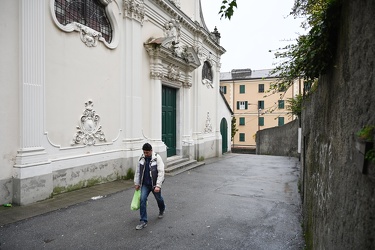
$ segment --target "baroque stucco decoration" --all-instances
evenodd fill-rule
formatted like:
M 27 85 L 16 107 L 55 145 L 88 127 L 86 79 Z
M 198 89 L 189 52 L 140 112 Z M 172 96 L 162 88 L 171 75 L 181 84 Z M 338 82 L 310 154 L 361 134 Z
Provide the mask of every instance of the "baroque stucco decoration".
M 207 116 L 204 130 L 204 133 L 210 133 L 212 132 L 212 128 L 211 119 L 209 113 L 210 112 L 207 112 Z
M 124 13 L 123 18 L 127 18 L 126 17 L 139 21 L 142 25 L 145 17 L 145 12 L 144 1 L 142 0 L 123 0 L 123 9 Z
M 99 0 L 105 7 L 105 11 L 107 16 L 109 20 L 113 31 L 112 34 L 112 39 L 110 43 L 107 42 L 99 31 L 94 30 L 87 26 L 77 22 L 73 22 L 66 25 L 62 25 L 58 20 L 56 16 L 55 9 L 55 0 L 50 0 L 50 10 L 53 20 L 57 27 L 66 32 L 71 32 L 75 31 L 80 33 L 80 37 L 82 42 L 88 47 L 96 47 L 99 41 L 103 43 L 107 47 L 110 49 L 114 49 L 118 46 L 119 42 L 119 27 L 117 19 L 115 14 L 113 10 L 113 6 L 112 5 L 116 6 L 113 0 Z
M 99 39 L 102 35 L 98 32 L 88 27 L 78 23 L 75 23 L 80 32 L 80 37 L 82 42 L 88 47 L 96 47 Z
M 207 88 L 213 88 L 213 77 L 211 64 L 207 61 L 205 61 L 202 70 L 202 84 L 206 85 Z
M 201 63 L 194 48 L 186 45 L 182 44 L 180 37 L 181 37 L 181 30 L 180 21 L 176 19 L 172 19 L 164 24 L 164 37 L 156 38 L 150 38 L 144 45 L 148 53 L 152 60 L 150 60 L 151 78 L 155 79 L 168 81 L 178 87 L 182 86 L 188 88 L 192 87 L 192 72 L 199 67 Z
M 85 108 L 86 108 L 83 112 L 83 114 L 80 119 L 79 126 L 76 127 L 78 130 L 73 139 L 72 145 L 74 145 L 82 143 L 87 146 L 90 146 L 95 144 L 97 140 L 101 142 L 107 142 L 104 134 L 101 130 L 102 128 L 100 124 L 100 117 L 93 108 L 93 100 L 88 100 L 85 104 Z

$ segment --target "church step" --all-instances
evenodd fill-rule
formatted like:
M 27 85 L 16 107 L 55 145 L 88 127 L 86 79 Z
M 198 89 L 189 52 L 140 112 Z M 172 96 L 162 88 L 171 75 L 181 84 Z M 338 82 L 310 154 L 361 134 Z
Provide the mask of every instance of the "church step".
M 188 158 L 184 158 L 178 157 L 180 158 L 170 159 L 172 160 L 167 160 L 167 166 L 165 169 L 165 174 L 171 176 L 173 176 L 189 170 L 203 165 L 206 163 L 202 162 L 198 162 L 195 160 L 189 160 Z

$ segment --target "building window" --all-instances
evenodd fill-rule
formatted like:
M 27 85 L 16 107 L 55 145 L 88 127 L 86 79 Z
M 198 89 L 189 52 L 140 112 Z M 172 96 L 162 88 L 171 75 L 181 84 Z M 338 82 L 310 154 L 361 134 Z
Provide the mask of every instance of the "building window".
M 264 101 L 258 101 L 258 109 L 264 109 Z
M 239 125 L 245 125 L 245 117 L 240 117 L 239 121 Z
M 280 109 L 284 109 L 284 100 L 278 100 L 278 108 Z
M 259 117 L 258 121 L 258 125 L 260 126 L 264 126 L 264 117 Z
M 284 125 L 284 117 L 278 117 L 278 126 L 280 126 Z
M 65 26 L 66 25 L 74 22 L 79 23 L 91 28 L 96 31 L 101 33 L 102 37 L 109 43 L 111 42 L 112 38 L 112 28 L 109 20 L 106 14 L 105 10 L 105 6 L 98 0 L 55 0 L 54 8 L 56 17 L 59 23 Z
M 209 62 L 207 61 L 205 61 L 202 69 L 202 79 L 205 80 L 205 79 L 210 81 L 212 84 L 213 80 L 213 76 L 212 71 L 211 67 L 212 68 Z
M 240 110 L 246 110 L 248 107 L 248 102 L 246 101 L 237 101 L 237 109 Z
M 220 91 L 224 94 L 228 93 L 227 92 L 227 86 L 220 86 Z
M 241 142 L 245 142 L 245 133 L 239 133 L 239 141 Z
M 264 93 L 264 84 L 258 84 L 258 92 L 260 93 Z
M 245 85 L 240 85 L 240 93 L 245 93 Z

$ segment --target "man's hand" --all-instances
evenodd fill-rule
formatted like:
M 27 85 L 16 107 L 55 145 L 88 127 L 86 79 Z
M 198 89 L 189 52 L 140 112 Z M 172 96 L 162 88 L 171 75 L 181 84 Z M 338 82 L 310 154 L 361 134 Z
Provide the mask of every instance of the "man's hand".
M 160 193 L 160 187 L 155 186 L 157 187 L 154 188 L 154 192 L 158 193 L 159 191 Z
M 135 185 L 135 190 L 139 190 L 140 189 L 140 185 Z

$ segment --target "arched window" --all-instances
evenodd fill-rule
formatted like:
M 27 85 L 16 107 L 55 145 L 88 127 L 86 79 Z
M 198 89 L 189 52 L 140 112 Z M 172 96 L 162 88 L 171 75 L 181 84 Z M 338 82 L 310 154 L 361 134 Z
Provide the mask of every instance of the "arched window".
M 100 1 L 104 0 L 55 0 L 54 8 L 56 17 L 58 21 L 61 25 L 66 25 L 74 22 L 79 23 L 91 28 L 96 31 L 101 33 L 103 38 L 108 42 L 106 43 L 111 43 L 112 39 L 112 33 L 113 31 L 109 20 L 106 14 L 105 9 L 105 5 Z
M 209 62 L 207 61 L 205 61 L 203 66 L 202 73 L 202 80 L 208 79 L 206 80 L 209 80 L 212 84 L 213 78 L 213 76 L 211 66 Z

